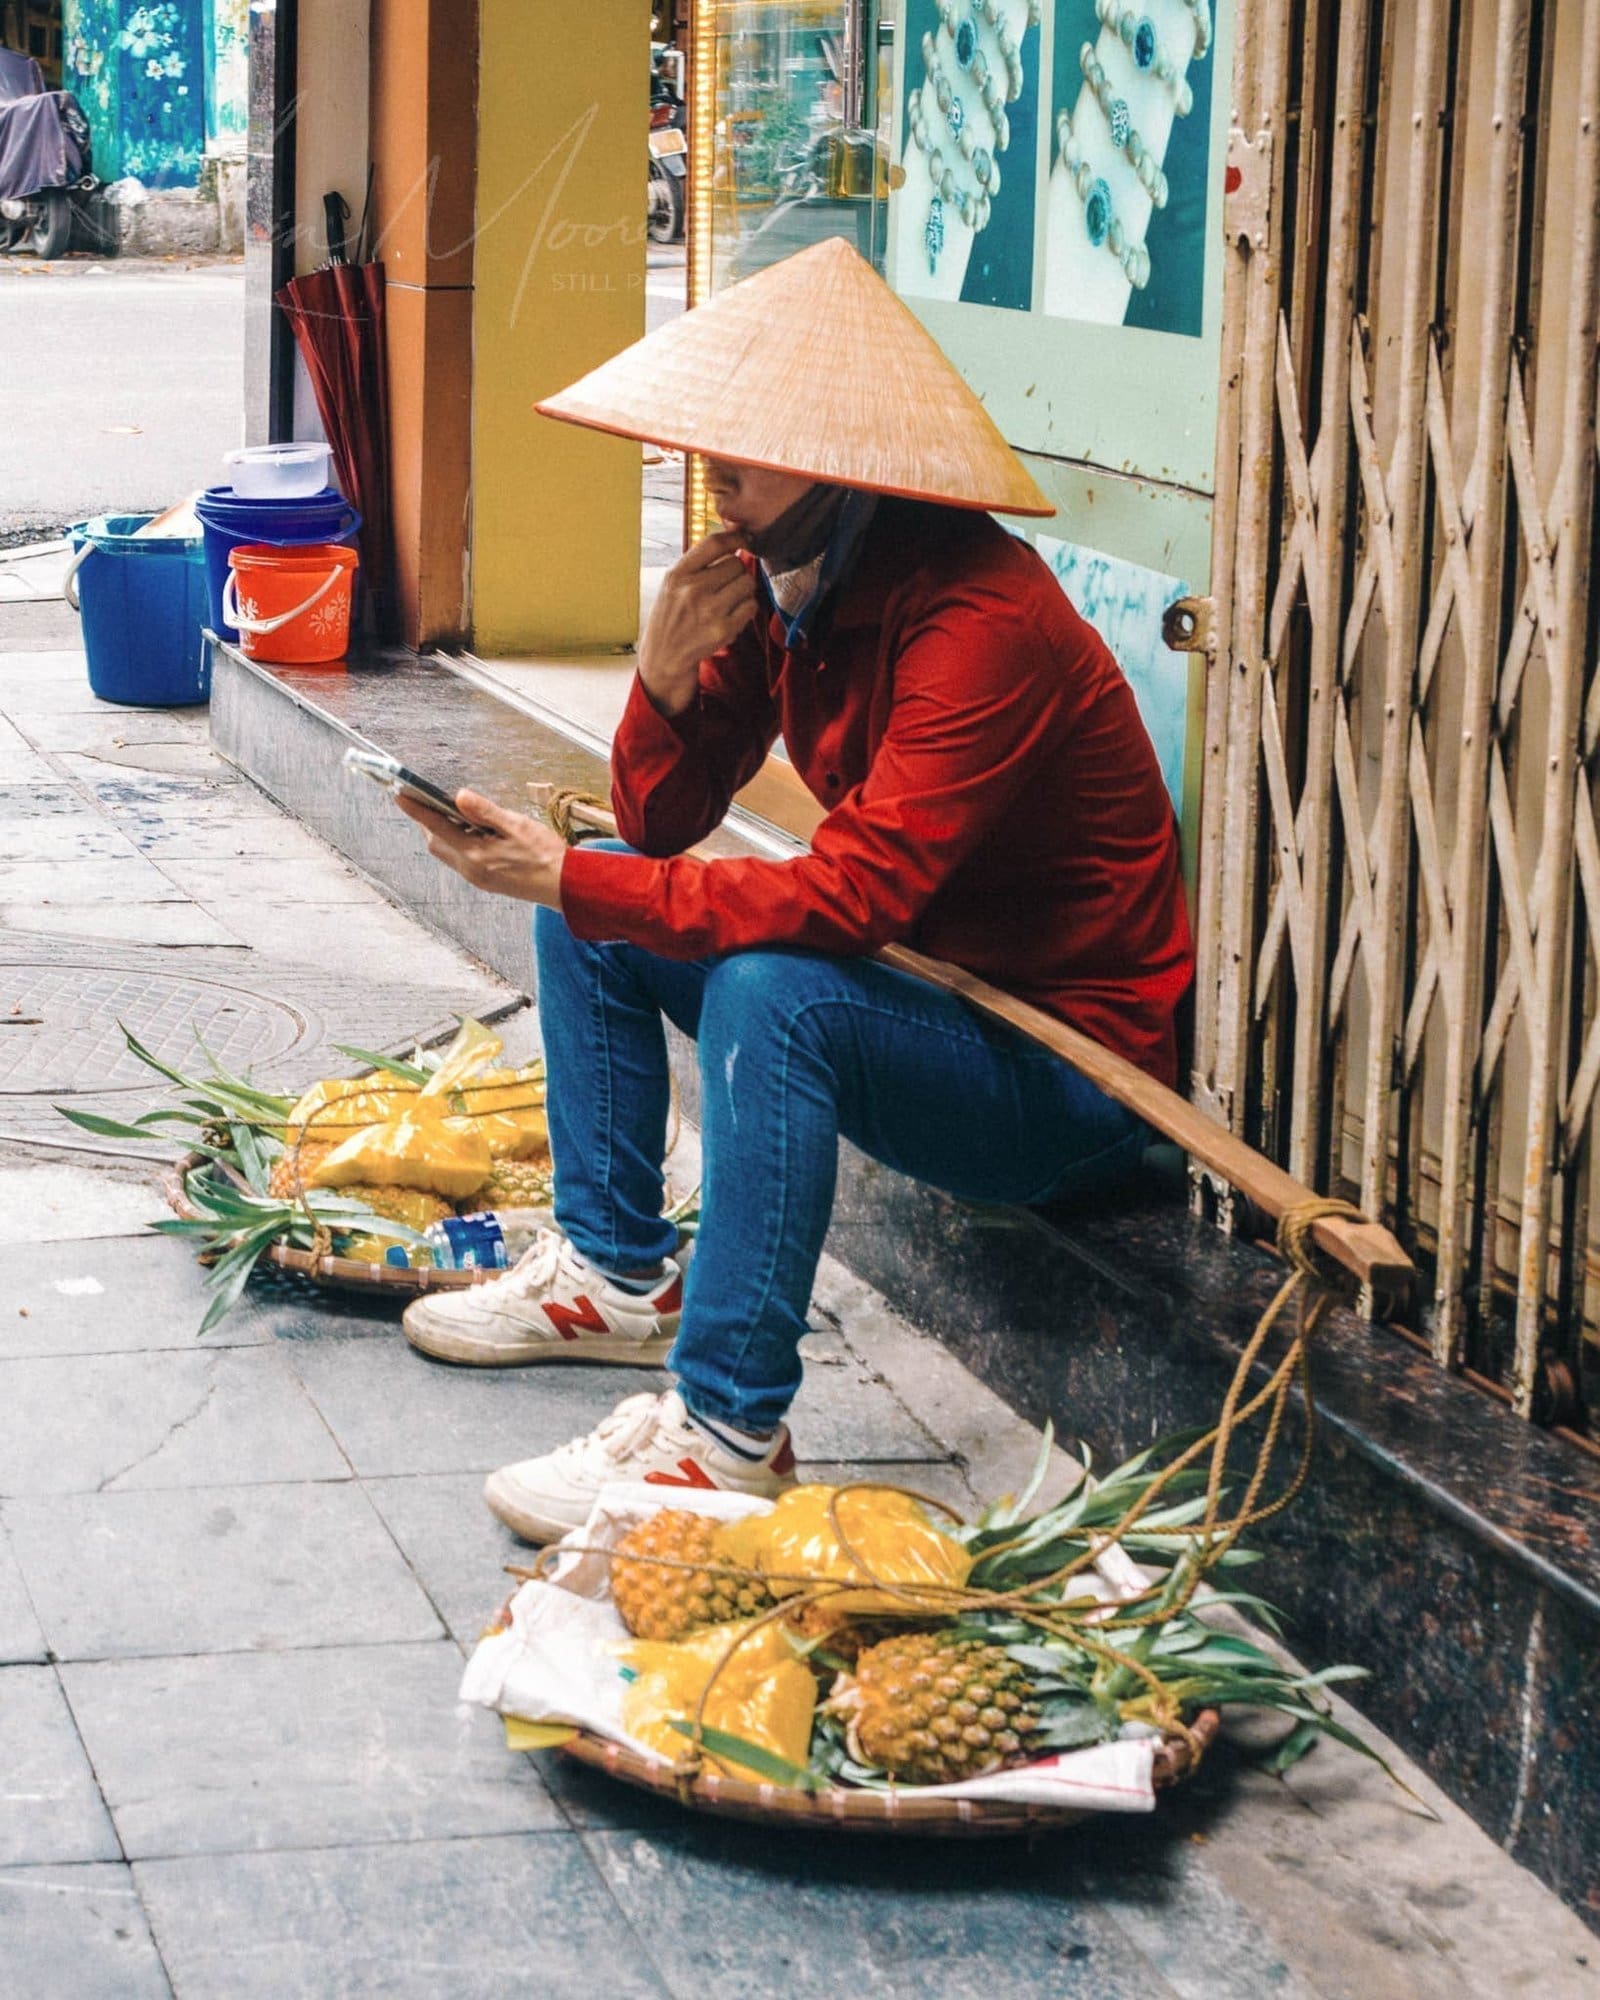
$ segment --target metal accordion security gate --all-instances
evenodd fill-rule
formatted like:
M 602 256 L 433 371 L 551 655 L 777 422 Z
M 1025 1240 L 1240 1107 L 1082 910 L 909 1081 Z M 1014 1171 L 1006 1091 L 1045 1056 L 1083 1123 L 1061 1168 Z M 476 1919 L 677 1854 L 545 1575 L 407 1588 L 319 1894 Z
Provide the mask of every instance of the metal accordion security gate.
M 1580 1429 L 1600 1361 L 1600 1219 L 1589 1203 L 1600 1064 L 1600 694 L 1590 576 L 1595 531 L 1597 295 L 1600 291 L 1600 0 L 1239 0 L 1212 595 L 1189 639 L 1208 654 L 1193 1094 L 1204 1107 L 1307 1181 L 1386 1217 L 1433 1279 L 1413 1318 L 1440 1363 L 1486 1378 L 1526 1417 Z

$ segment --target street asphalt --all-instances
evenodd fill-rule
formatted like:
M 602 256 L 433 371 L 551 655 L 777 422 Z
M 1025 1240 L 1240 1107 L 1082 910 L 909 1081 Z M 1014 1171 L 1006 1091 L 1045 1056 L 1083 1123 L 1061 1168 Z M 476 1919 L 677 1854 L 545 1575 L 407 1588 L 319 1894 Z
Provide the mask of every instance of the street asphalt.
M 243 262 L 212 259 L 191 264 L 70 258 L 46 265 L 20 256 L 0 258 L 0 355 L 4 356 L 3 420 L 0 424 L 0 546 L 42 538 L 94 513 L 153 511 L 223 477 L 222 454 L 243 442 Z
M 154 511 L 225 476 L 222 454 L 243 442 L 244 268 L 241 260 L 147 261 L 73 257 L 43 265 L 27 257 L 0 257 L 0 355 L 6 359 L 0 402 L 0 550 L 53 537 L 64 525 L 97 513 Z M 647 453 L 643 561 L 649 566 L 671 562 L 681 550 L 682 461 Z M 654 329 L 684 309 L 684 249 L 679 245 L 649 247 L 646 286 L 647 325 Z

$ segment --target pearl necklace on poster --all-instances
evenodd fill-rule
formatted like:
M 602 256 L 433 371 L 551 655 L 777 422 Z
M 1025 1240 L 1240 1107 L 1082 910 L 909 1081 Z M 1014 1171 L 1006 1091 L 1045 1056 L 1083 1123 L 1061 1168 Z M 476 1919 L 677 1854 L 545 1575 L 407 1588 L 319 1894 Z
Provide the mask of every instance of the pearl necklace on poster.
M 1082 204 L 1085 228 L 1091 244 L 1103 247 L 1116 259 L 1129 285 L 1140 291 L 1148 285 L 1151 267 L 1147 244 L 1135 240 L 1116 209 L 1107 180 L 1096 170 L 1072 111 L 1062 110 L 1056 118 L 1056 136 L 1062 165 Z M 1212 27 L 1209 0 L 1181 0 L 1194 26 L 1192 55 L 1179 59 L 1161 46 L 1153 20 L 1121 0 L 1096 0 L 1096 16 L 1121 44 L 1135 73 L 1169 86 L 1173 117 L 1186 117 L 1193 109 L 1193 92 L 1183 73 L 1188 61 L 1203 59 L 1210 46 Z M 1117 92 L 1094 45 L 1086 42 L 1079 53 L 1082 78 L 1099 106 L 1112 146 L 1126 158 L 1154 211 L 1164 209 L 1169 197 L 1168 181 L 1156 153 L 1134 126 L 1126 99 Z
M 913 144 L 926 158 L 933 192 L 922 241 L 933 274 L 945 241 L 944 208 L 948 203 L 975 234 L 986 227 L 1000 184 L 999 156 L 1009 145 L 1010 131 L 1005 105 L 1019 98 L 1024 83 L 1020 47 L 1007 26 L 1005 0 L 975 0 L 970 12 L 950 0 L 939 0 L 941 32 L 948 37 L 958 74 L 954 78 L 946 71 L 936 35 L 926 32 L 921 42 L 925 80 L 908 97 L 908 125 Z M 976 93 L 993 126 L 992 150 L 976 143 L 963 90 Z M 924 93 L 931 87 L 945 130 L 932 133 L 924 107 Z M 1039 25 L 1042 0 L 1027 0 L 1025 30 Z M 970 182 L 957 165 L 970 169 Z

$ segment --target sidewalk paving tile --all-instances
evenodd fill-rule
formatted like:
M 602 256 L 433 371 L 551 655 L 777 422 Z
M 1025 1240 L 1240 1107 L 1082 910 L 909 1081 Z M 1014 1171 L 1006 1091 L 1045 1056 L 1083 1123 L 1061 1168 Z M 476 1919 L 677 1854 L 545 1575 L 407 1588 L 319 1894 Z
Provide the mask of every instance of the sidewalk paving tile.
M 555 1364 L 519 1369 L 476 1369 L 433 1362 L 409 1348 L 397 1327 L 389 1340 L 331 1338 L 285 1344 L 284 1351 L 361 1477 L 418 1473 L 475 1472 L 482 1475 L 506 1463 L 549 1450 L 590 1429 L 624 1396 L 664 1389 L 668 1378 L 657 1370 Z
M 636 1830 L 671 1838 L 684 1830 L 685 1811 L 674 1799 L 610 1777 L 555 1750 L 528 1753 L 548 1791 L 570 1823 L 578 1829 L 599 1831 Z
M 1102 1909 L 1187 2000 L 1232 2000 L 1241 1993 L 1271 1995 L 1273 2000 L 1318 2000 L 1317 1992 L 1285 1962 L 1273 1939 L 1208 1875 L 1192 1848 L 1173 1846 L 1167 1866 L 1151 1865 L 1152 1857 L 1128 1851 L 1125 1867 L 1101 1871 L 1090 1865 L 1078 1880 L 1078 1894 Z M 1396 1991 L 1407 1991 L 1403 1972 Z
M 34 747 L 45 754 L 74 753 L 95 756 L 158 743 L 200 744 L 214 762 L 207 740 L 208 708 L 158 709 L 100 708 L 91 693 L 87 704 L 66 711 L 58 705 L 35 710 L 24 703 L 7 702 L 7 712 Z
M 121 744 L 111 740 L 87 752 L 56 751 L 51 754 L 77 775 L 84 775 L 91 765 L 103 771 L 125 770 L 133 774 L 166 777 L 211 779 L 216 769 L 215 755 L 204 739 L 148 740 L 134 724 Z
M 9 785 L 50 785 L 56 782 L 56 774 L 50 765 L 10 722 L 0 718 L 0 782 Z
M 29 650 L 25 665 L 19 662 L 14 677 L 8 681 L 4 701 L 5 712 L 31 736 L 35 719 L 65 715 L 132 720 L 148 712 L 130 705 L 107 703 L 94 694 L 88 679 L 86 655 L 81 651 L 40 650 Z
M 287 2000 L 287 1996 L 315 1996 L 315 2000 L 484 2000 L 605 1994 L 607 2000 L 661 2000 L 668 1992 L 571 1834 L 531 1834 L 322 1851 L 189 1858 L 138 1863 L 135 1874 L 178 1994 L 200 2000 Z
M 128 1866 L 121 1863 L 0 1869 L 0 1992 L 25 2000 L 167 2000 L 171 1992 Z
M 0 926 L 12 943 L 30 937 L 70 938 L 167 947 L 242 947 L 240 940 L 203 909 L 186 901 L 157 899 L 124 903 L 0 903 Z
M 53 1652 L 61 1659 L 107 1659 L 419 1640 L 440 1637 L 441 1624 L 363 1492 L 352 1483 L 50 1496 L 6 1502 L 5 1519 L 20 1567 Z
M 84 785 L 97 809 L 128 834 L 140 850 L 157 857 L 164 853 L 204 855 L 234 852 L 236 834 L 243 837 L 264 825 L 271 830 L 286 824 L 281 810 L 261 792 L 220 767 L 211 778 L 165 777 L 117 770 L 93 759 L 77 759 L 67 754 L 60 761 L 65 769 Z M 310 837 L 296 826 L 295 831 L 302 839 Z
M 116 1836 L 53 1667 L 17 1665 L 0 1669 L 0 1866 L 120 1859 Z
M 455 1698 L 463 1664 L 457 1646 L 443 1640 L 426 1644 L 332 1648 L 285 1653 L 75 1664 L 64 1669 L 64 1683 L 128 1858 L 420 1840 L 553 1829 L 564 1824 L 528 1759 L 507 1753 L 498 1719 Z
M 0 1379 L 0 1493 L 9 1496 L 348 1478 L 350 1467 L 276 1349 L 259 1349 L 62 1357 L 7 1362 Z
M 0 904 L 19 907 L 42 904 L 54 909 L 113 903 L 181 903 L 188 900 L 151 861 L 134 851 L 122 855 L 95 857 L 81 860 L 35 859 L 0 863 Z
M 0 1527 L 0 1665 L 44 1662 L 48 1656 L 45 1641 L 4 1530 Z
M 0 1165 L 0 1247 L 26 1248 L 99 1238 L 125 1238 L 142 1231 L 165 1207 L 159 1192 L 145 1181 L 81 1165 L 4 1165 Z M 47 1260 L 57 1253 L 46 1251 L 42 1254 Z
M 582 1836 L 625 1914 L 645 1936 L 672 1989 L 706 2000 L 747 2000 L 750 1995 L 782 1993 L 789 2000 L 836 2000 L 844 1993 L 870 1992 L 878 2000 L 1143 2000 L 1175 2000 L 1188 1991 L 1163 1979 L 1114 1924 L 1070 1892 L 1053 1889 L 1046 1869 L 1020 1864 L 1015 1842 L 867 1841 L 686 1822 L 675 1834 L 592 1833 Z
M 0 842 L 11 852 L 35 862 L 69 862 L 102 857 L 110 859 L 138 858 L 139 852 L 127 834 L 107 821 L 75 791 L 55 781 L 50 784 L 24 785 L 0 783 Z
M 365 1482 L 365 1489 L 457 1641 L 469 1648 L 517 1583 L 502 1567 L 508 1562 L 527 1565 L 534 1552 L 491 1515 L 482 1498 L 483 1475 L 475 1472 L 378 1478 Z
M 944 1455 L 939 1445 L 883 1381 L 859 1361 L 836 1330 L 822 1327 L 807 1334 L 800 1347 L 806 1370 L 790 1416 L 796 1450 L 803 1461 L 855 1461 L 865 1463 L 921 1462 Z
M 7 1272 L 7 1302 L 0 1310 L 0 1357 L 135 1352 L 162 1349 L 197 1352 L 269 1342 L 281 1303 L 253 1285 L 228 1316 L 202 1337 L 198 1330 L 207 1302 L 204 1274 L 190 1253 L 168 1238 L 141 1236 L 73 1242 L 21 1263 L 14 1259 Z M 159 1203 L 152 1199 L 151 1213 L 159 1212 Z
M 372 886 L 325 849 L 319 855 L 267 856 L 161 856 L 159 868 L 183 893 L 208 907 L 226 909 L 272 903 L 327 907 L 340 904 L 370 907 L 374 896 Z
M 477 1369 L 432 1362 L 409 1348 L 397 1328 L 393 1340 L 331 1338 L 293 1342 L 289 1358 L 361 1477 L 466 1471 L 481 1472 L 551 1449 L 590 1429 L 625 1396 L 667 1387 L 663 1371 L 553 1363 L 513 1369 Z M 939 1447 L 916 1423 L 887 1386 L 862 1368 L 835 1333 L 807 1335 L 808 1369 L 793 1418 L 797 1448 L 805 1459 L 865 1464 L 924 1464 L 940 1456 Z
M 799 1474 L 803 1480 L 829 1485 L 848 1485 L 860 1481 L 889 1483 L 944 1502 L 957 1510 L 963 1518 L 972 1519 L 982 1508 L 959 1464 L 947 1459 L 879 1461 L 870 1462 L 805 1459 L 799 1463 Z
M 403 914 L 375 897 L 358 906 L 344 900 L 316 901 L 314 882 L 306 896 L 294 901 L 253 902 L 246 898 L 208 899 L 207 908 L 222 914 L 233 932 L 254 951 L 270 957 L 304 958 L 313 953 L 325 971 L 357 981 L 369 980 L 377 973 L 392 980 L 402 974 L 409 984 L 447 989 L 462 982 L 462 959 L 454 947 L 424 931 Z M 151 850 L 154 859 L 163 859 L 159 849 Z

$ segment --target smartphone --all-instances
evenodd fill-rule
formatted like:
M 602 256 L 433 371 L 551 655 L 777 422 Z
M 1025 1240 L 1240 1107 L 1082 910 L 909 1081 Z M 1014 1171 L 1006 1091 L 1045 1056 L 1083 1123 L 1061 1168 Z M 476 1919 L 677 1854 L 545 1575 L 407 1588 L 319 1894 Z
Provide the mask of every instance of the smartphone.
M 453 796 L 401 764 L 394 758 L 384 753 L 360 750 L 353 747 L 345 751 L 343 762 L 346 768 L 359 773 L 384 787 L 396 796 L 408 798 L 429 808 L 458 828 L 476 834 L 488 834 L 491 830 L 467 821 L 457 809 Z

